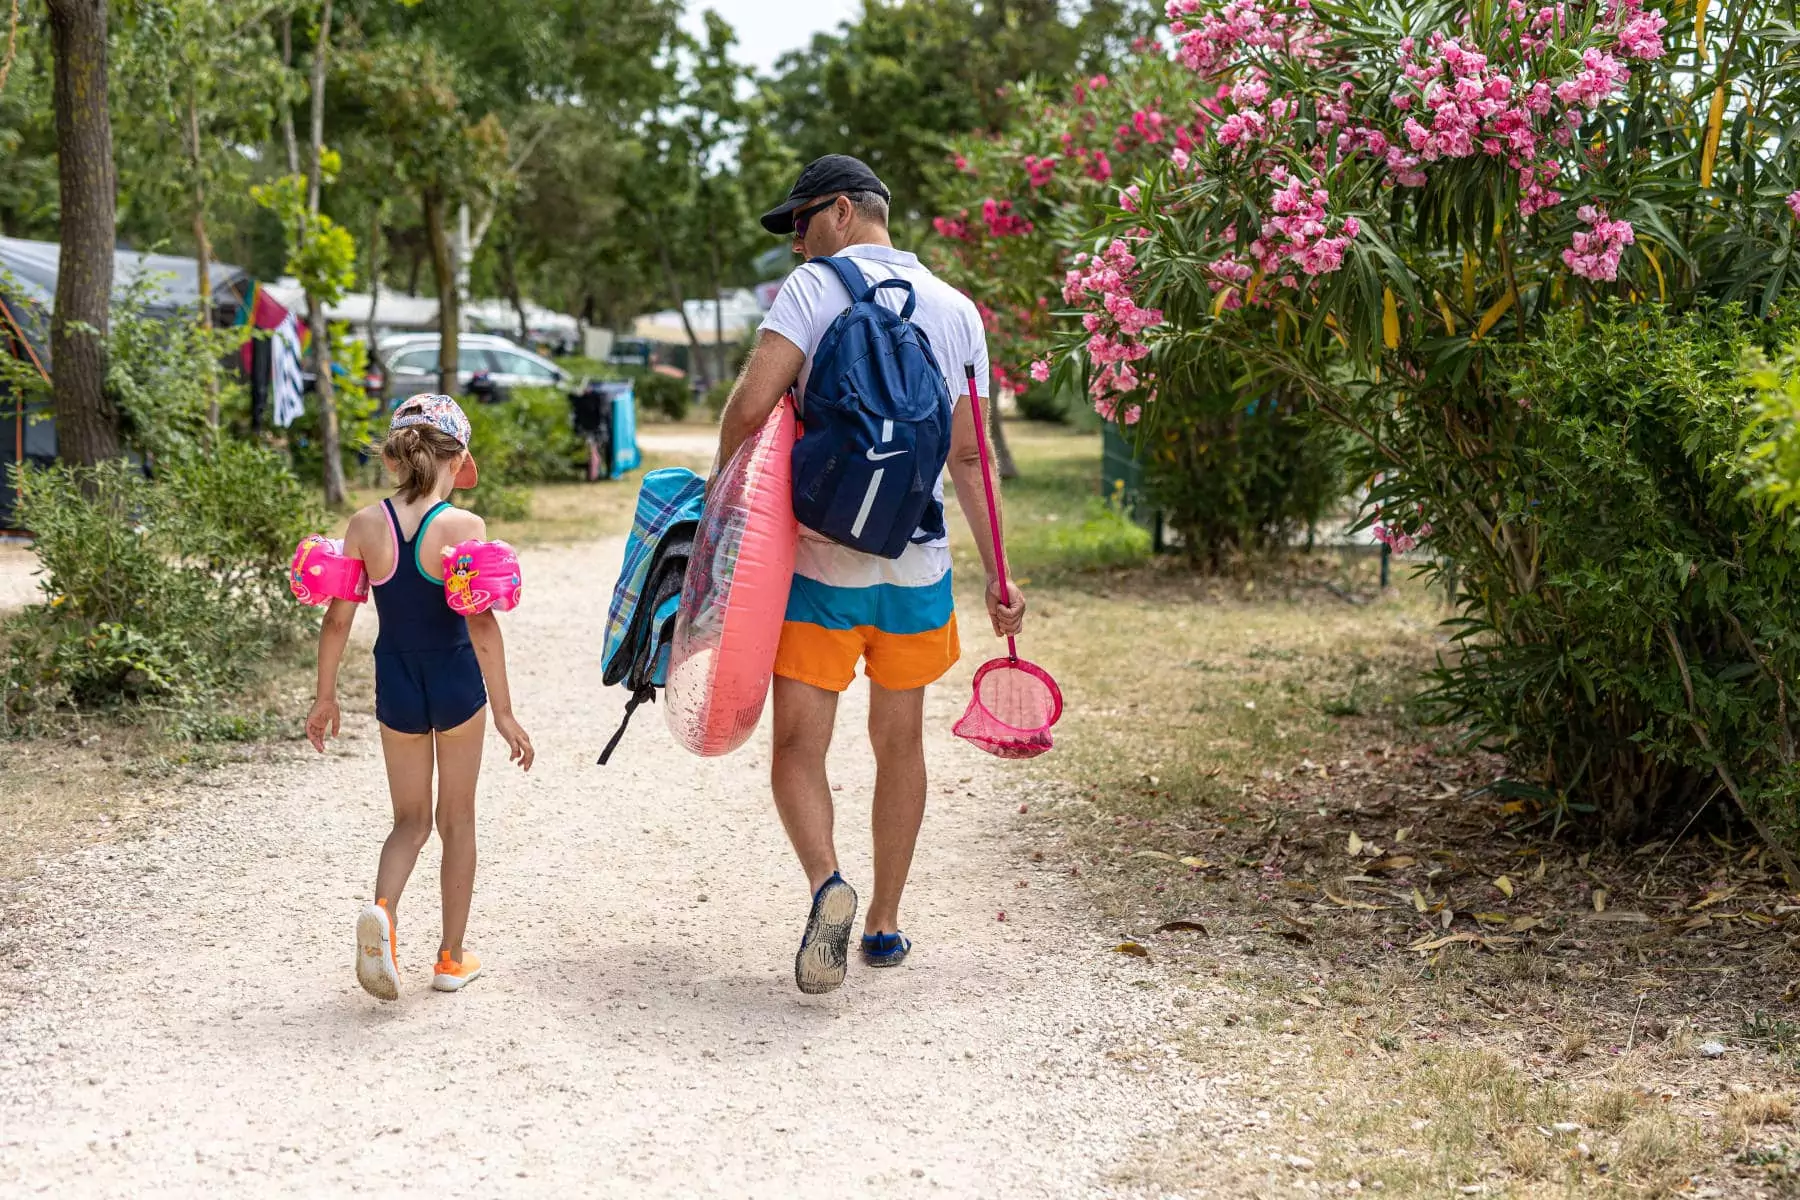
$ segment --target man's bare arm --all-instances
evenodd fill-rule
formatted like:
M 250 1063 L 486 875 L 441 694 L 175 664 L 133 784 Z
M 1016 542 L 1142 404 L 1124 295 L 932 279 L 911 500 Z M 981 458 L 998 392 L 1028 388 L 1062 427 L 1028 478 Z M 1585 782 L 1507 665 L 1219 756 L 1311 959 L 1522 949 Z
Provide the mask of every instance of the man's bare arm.
M 796 382 L 805 360 L 804 351 L 780 334 L 764 329 L 733 389 L 722 414 L 718 454 L 708 479 L 716 478 L 742 445 L 761 428 L 783 396 Z

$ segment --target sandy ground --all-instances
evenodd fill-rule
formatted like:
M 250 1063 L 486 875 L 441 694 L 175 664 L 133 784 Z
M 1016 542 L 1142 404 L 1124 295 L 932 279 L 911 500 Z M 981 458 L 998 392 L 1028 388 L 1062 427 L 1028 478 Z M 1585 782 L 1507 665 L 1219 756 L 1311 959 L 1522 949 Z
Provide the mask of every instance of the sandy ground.
M 692 456 L 709 457 L 716 452 L 718 441 L 716 430 L 697 431 L 680 427 L 672 427 L 662 430 L 640 427 L 637 438 L 640 451 L 675 456 Z
M 22 543 L 0 542 L 0 612 L 21 608 L 35 601 L 39 595 L 38 581 L 34 575 L 38 567 L 36 556 Z
M 458 996 L 430 992 L 427 967 L 438 938 L 434 839 L 399 911 L 403 998 L 383 1006 L 353 981 L 353 919 L 367 892 L 389 816 L 372 716 L 355 713 L 329 757 L 297 749 L 232 777 L 215 771 L 136 836 L 76 851 L 0 902 L 0 1196 L 332 1195 L 419 1190 L 482 1196 L 1081 1196 L 1137 1194 L 1119 1178 L 1175 1128 L 1221 1127 L 1223 1097 L 1162 1038 L 1176 1025 L 1168 991 L 1092 925 L 1073 886 L 1030 859 L 1008 770 L 948 736 L 965 694 L 966 670 L 932 696 L 932 801 L 905 910 L 913 961 L 895 972 L 853 968 L 841 992 L 812 999 L 795 991 L 790 969 L 808 898 L 766 793 L 767 732 L 726 760 L 696 760 L 674 746 L 656 709 L 644 710 L 611 768 L 593 765 L 621 707 L 594 667 L 619 542 L 525 552 L 528 602 L 505 619 L 519 712 L 540 752 L 529 778 L 507 766 L 491 734 L 481 802 L 481 862 L 470 939 L 490 973 Z M 860 735 L 862 689 L 848 699 L 833 760 L 845 875 L 867 893 L 869 768 Z

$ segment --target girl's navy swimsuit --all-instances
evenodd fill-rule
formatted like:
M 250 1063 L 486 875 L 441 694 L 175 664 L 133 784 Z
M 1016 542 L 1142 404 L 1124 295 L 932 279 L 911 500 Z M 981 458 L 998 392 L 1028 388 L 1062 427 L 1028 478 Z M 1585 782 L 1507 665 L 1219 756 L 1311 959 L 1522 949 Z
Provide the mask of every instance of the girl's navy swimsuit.
M 417 734 L 454 729 L 474 717 L 487 702 L 484 682 L 464 617 L 448 607 L 441 580 L 430 579 L 419 559 L 419 547 L 432 520 L 450 504 L 443 500 L 427 512 L 412 538 L 403 538 L 392 501 L 382 500 L 394 540 L 395 564 L 388 577 L 371 585 L 380 625 L 374 652 L 376 671 L 376 713 L 379 723 L 399 733 Z

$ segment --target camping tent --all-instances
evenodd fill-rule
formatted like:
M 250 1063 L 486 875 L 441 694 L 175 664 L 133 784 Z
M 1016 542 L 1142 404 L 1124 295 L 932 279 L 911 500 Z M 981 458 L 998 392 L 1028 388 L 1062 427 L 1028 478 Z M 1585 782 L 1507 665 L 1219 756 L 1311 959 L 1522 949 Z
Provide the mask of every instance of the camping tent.
M 53 369 L 49 346 L 49 327 L 59 271 L 60 247 L 54 243 L 0 237 L 0 351 L 24 363 L 26 371 L 47 382 Z M 183 310 L 192 310 L 198 302 L 198 263 L 193 258 L 115 250 L 113 298 L 119 300 L 139 291 L 149 314 L 170 317 Z M 46 401 L 28 402 L 27 396 L 0 379 L 0 531 L 12 527 L 14 498 L 5 468 L 13 462 L 54 462 L 56 451 L 54 424 Z M 253 284 L 243 269 L 224 263 L 213 263 L 209 271 L 215 324 L 230 325 Z

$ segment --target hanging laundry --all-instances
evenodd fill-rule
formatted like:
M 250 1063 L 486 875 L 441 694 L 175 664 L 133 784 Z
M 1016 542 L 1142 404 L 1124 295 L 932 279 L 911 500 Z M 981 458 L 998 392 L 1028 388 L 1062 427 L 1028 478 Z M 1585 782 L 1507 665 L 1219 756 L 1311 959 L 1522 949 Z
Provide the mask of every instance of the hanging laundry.
M 285 428 L 304 415 L 301 333 L 291 313 L 276 328 L 271 336 L 271 361 L 273 421 L 277 427 Z

